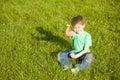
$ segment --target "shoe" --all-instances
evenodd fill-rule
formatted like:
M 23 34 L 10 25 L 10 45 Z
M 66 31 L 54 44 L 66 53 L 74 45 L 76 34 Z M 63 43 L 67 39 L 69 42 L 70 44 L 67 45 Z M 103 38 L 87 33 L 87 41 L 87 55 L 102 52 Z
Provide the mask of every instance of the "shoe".
M 68 65 L 70 66 L 64 66 L 63 69 L 66 70 L 73 68 L 72 67 L 72 65 Z
M 77 68 L 72 68 L 71 71 L 74 75 L 75 74 L 79 72 L 79 69 Z

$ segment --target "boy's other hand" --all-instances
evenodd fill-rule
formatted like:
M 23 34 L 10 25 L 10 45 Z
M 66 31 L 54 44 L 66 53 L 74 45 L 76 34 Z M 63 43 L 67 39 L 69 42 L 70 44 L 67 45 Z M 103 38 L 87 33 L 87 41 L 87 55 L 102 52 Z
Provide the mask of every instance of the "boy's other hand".
M 73 53 L 70 54 L 71 58 L 76 59 L 76 55 Z

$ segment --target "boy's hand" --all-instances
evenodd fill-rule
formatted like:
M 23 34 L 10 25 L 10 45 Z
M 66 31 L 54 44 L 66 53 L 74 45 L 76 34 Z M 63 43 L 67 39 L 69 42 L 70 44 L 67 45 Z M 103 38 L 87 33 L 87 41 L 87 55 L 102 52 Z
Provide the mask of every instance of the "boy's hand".
M 66 26 L 66 36 L 73 36 L 75 34 L 71 31 L 70 30 L 70 25 L 68 23 Z
M 76 55 L 73 53 L 70 54 L 71 58 L 76 59 Z

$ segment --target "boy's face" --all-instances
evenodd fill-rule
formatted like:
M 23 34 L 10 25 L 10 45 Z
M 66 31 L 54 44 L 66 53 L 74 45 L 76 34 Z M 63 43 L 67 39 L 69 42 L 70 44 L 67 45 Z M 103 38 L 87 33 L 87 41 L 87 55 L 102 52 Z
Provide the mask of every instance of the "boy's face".
M 74 30 L 75 32 L 79 32 L 84 30 L 85 24 L 82 25 L 80 22 L 74 25 Z

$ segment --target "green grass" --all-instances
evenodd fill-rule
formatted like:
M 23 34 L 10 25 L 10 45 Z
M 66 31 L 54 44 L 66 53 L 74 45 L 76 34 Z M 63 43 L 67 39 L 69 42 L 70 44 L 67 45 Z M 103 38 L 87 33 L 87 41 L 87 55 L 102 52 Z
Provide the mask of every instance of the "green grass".
M 120 72 L 120 37 L 120 4 L 119 0 L 50 0 L 0 0 L 0 56 L 0 80 L 119 80 Z M 57 60 L 57 53 L 61 50 L 63 50 L 67 48 L 71 49 L 71 42 L 68 37 L 65 36 L 65 28 L 66 23 L 70 23 L 70 19 L 77 14 L 84 16 L 85 20 L 86 26 L 85 30 L 92 34 L 93 46 L 92 45 L 91 50 L 95 55 L 95 59 L 93 63 L 85 70 L 75 75 L 71 74 L 70 70 L 66 71 L 63 71 L 62 67 L 60 65 Z

